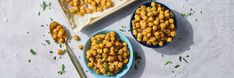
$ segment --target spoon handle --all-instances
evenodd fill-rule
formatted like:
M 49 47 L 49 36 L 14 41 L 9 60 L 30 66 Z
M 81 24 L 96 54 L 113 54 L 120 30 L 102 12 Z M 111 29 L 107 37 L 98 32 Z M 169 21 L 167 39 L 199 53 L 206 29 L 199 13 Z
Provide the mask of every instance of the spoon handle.
M 80 78 L 86 78 L 85 74 L 79 61 L 76 57 L 72 50 L 71 49 L 68 45 L 68 43 L 65 43 L 65 45 L 68 51 L 68 56 L 69 54 L 70 59 L 72 62 L 77 71 L 80 76 Z

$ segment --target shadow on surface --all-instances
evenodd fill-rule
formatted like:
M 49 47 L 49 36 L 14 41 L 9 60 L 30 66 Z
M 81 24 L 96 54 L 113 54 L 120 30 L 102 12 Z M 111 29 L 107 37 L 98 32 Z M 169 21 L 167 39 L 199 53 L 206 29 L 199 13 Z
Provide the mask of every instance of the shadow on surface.
M 138 58 L 138 60 L 135 59 L 137 57 L 134 57 L 134 62 L 133 63 L 131 67 L 127 73 L 122 77 L 125 78 L 140 78 L 143 73 L 145 69 L 145 64 L 146 58 L 142 48 L 133 38 L 128 37 L 128 38 L 132 45 L 133 49 L 133 51 L 137 53 L 137 55 L 139 55 L 141 59 Z
M 194 44 L 193 37 L 194 36 L 192 27 L 188 20 L 184 17 L 180 15 L 182 14 L 178 12 L 173 10 L 173 12 L 174 12 L 176 16 L 177 26 L 177 35 L 174 39 L 172 43 L 167 46 L 160 48 L 153 49 L 156 51 L 162 54 L 168 55 L 172 55 L 179 54 L 185 52 L 185 51 L 190 49 L 191 45 L 193 45 Z
M 101 20 L 100 20 L 97 22 L 93 24 L 82 29 L 81 32 L 84 33 L 89 36 L 93 34 L 91 33 L 93 33 L 99 30 L 103 29 L 108 26 L 116 22 L 129 15 L 133 13 L 136 7 L 138 6 L 146 0 L 139 0 L 135 2 L 134 2 L 131 4 L 113 13 Z

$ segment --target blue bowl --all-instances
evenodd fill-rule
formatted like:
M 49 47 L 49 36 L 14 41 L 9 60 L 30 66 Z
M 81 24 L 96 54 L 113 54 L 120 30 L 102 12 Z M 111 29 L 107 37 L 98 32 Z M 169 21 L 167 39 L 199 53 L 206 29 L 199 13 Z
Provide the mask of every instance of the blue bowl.
M 120 40 L 123 41 L 127 42 L 128 46 L 128 48 L 130 52 L 129 62 L 119 71 L 113 75 L 111 76 L 109 76 L 101 74 L 96 74 L 96 73 L 92 68 L 88 67 L 87 62 L 86 56 L 86 52 L 90 45 L 91 41 L 91 37 L 95 36 L 94 35 L 106 33 L 111 32 L 111 30 L 102 30 L 100 31 L 99 31 L 91 35 L 87 41 L 84 48 L 83 56 L 83 60 L 85 65 L 84 65 L 86 69 L 94 75 L 94 77 L 101 78 L 119 78 L 126 74 L 130 68 L 134 60 L 133 57 L 133 50 L 132 46 L 130 42 L 126 36 L 119 32 L 115 31 Z
M 134 20 L 135 13 L 137 9 L 138 8 L 142 6 L 143 5 L 147 6 L 151 6 L 151 2 L 156 2 L 154 3 L 159 4 L 163 7 L 166 7 L 164 8 L 172 12 L 174 16 L 175 26 L 176 31 L 177 29 L 177 22 L 175 14 L 172 10 L 165 5 L 161 3 L 153 1 L 149 1 L 147 2 L 146 2 L 141 5 L 137 7 L 132 15 L 130 21 L 131 19 L 130 24 L 130 30 L 132 35 L 137 42 L 147 47 L 154 48 L 160 48 L 168 45 L 172 42 L 164 42 L 164 45 L 162 46 L 155 45 L 157 46 L 149 45 L 148 44 L 139 42 L 135 36 L 133 34 L 132 23 L 133 18 Z M 174 39 L 174 38 L 175 37 L 171 38 Z

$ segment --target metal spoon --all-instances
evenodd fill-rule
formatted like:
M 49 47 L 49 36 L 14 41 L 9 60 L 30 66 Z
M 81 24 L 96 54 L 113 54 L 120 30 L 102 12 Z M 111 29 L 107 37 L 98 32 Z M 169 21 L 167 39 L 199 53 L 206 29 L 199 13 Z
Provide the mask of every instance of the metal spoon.
M 86 78 L 84 71 L 82 70 L 82 66 L 81 65 L 77 59 L 75 55 L 71 49 L 68 44 L 68 40 L 69 38 L 68 34 L 64 28 L 62 25 L 55 21 L 51 22 L 49 27 L 50 27 L 51 36 L 53 37 L 52 33 L 53 35 L 53 32 L 52 32 L 54 28 L 58 25 L 62 26 L 63 30 L 64 29 L 65 33 L 64 38 L 65 36 L 65 42 L 64 43 L 60 43 L 60 44 L 65 45 L 65 46 L 68 51 L 68 53 L 69 57 L 77 71 L 81 78 Z

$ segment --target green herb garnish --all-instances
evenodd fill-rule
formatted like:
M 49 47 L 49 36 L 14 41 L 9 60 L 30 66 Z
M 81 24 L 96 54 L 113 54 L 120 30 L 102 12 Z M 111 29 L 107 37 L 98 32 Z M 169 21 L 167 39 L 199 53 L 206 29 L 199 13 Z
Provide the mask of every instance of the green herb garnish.
M 45 10 L 48 6 L 48 5 L 44 0 L 43 3 L 40 5 L 43 10 L 44 12 Z
M 35 50 L 31 49 L 30 50 L 31 54 L 35 55 L 36 57 L 37 53 Z
M 51 55 L 53 52 L 54 51 L 50 51 Z
M 29 59 L 28 62 L 29 64 L 31 61 L 31 59 Z
M 134 59 L 137 60 L 142 59 L 138 54 L 137 52 L 134 52 Z
M 135 69 L 136 70 L 137 70 L 137 66 L 136 63 L 134 67 Z
M 54 56 L 53 59 L 56 60 L 56 56 Z
M 68 52 L 68 49 L 64 49 L 64 53 Z
M 42 13 L 38 12 L 38 16 L 40 16 L 40 14 Z
M 105 63 L 104 66 L 105 70 L 109 72 L 109 67 L 107 63 Z
M 54 18 L 50 17 L 50 20 L 53 21 L 53 19 Z
M 188 62 L 184 57 L 183 59 L 187 64 Z
M 126 31 L 122 29 L 118 29 L 121 30 L 119 31 L 126 32 Z
M 96 43 L 99 44 L 103 42 L 103 39 L 98 39 Z
M 193 13 L 191 12 L 189 13 L 182 13 L 181 16 L 186 17 L 193 15 Z
M 181 55 L 180 57 L 179 55 L 179 61 L 183 60 L 182 59 Z
M 49 40 L 45 40 L 48 45 L 50 45 L 50 41 Z
M 65 65 L 63 63 L 60 71 L 58 71 L 58 74 L 63 75 L 65 72 Z
M 180 65 L 176 65 L 175 68 L 181 67 L 180 66 Z
M 170 61 L 167 61 L 164 65 L 172 64 L 174 62 Z

